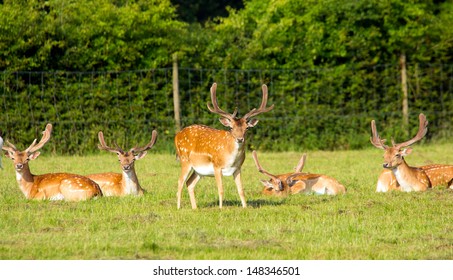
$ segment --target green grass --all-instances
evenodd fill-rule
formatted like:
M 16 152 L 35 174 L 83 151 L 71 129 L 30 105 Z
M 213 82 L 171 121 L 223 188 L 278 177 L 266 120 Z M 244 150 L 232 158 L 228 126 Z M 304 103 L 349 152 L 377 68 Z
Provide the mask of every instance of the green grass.
M 422 193 L 375 193 L 376 180 L 381 169 L 383 151 L 371 149 L 361 151 L 309 152 L 305 171 L 327 174 L 336 178 L 347 187 L 347 194 L 334 197 L 313 195 L 296 195 L 286 198 L 262 197 L 259 179 L 266 178 L 257 172 L 249 152 L 243 167 L 243 182 L 249 207 L 242 209 L 232 177 L 224 177 L 225 193 L 224 209 L 218 209 L 217 189 L 213 178 L 203 178 L 195 189 L 199 209 L 192 211 L 186 189 L 183 194 L 183 209 L 176 210 L 176 194 L 179 164 L 171 154 L 148 154 L 143 160 L 136 162 L 136 169 L 142 185 L 148 192 L 144 197 L 104 198 L 78 203 L 25 200 L 17 185 L 11 161 L 3 156 L 4 169 L 0 171 L 0 259 L 283 259 L 453 259 L 453 192 L 442 187 Z M 43 155 L 29 165 L 35 174 L 63 171 L 84 174 L 105 171 L 120 171 L 116 155 L 103 153 L 98 155 L 70 157 Z M 406 159 L 410 165 L 437 163 L 453 164 L 453 143 L 413 147 L 415 152 Z M 287 172 L 293 169 L 300 157 L 301 153 L 258 153 L 263 167 L 274 173 Z

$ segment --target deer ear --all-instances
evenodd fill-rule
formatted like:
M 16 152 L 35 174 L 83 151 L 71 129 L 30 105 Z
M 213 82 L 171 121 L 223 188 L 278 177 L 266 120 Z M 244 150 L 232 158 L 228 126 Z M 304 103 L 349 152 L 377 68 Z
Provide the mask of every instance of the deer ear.
M 35 152 L 29 155 L 28 158 L 29 160 L 33 160 L 37 158 L 40 154 L 40 152 L 38 151 L 36 152 Z
M 261 183 L 267 188 L 271 188 L 273 189 L 274 187 L 269 181 L 265 180 L 260 180 Z
M 251 119 L 247 124 L 248 127 L 253 127 L 257 124 L 259 120 L 255 119 Z
M 141 152 L 133 157 L 135 158 L 133 159 L 137 160 L 142 159 L 147 153 L 147 151 L 142 151 L 144 152 Z
M 232 125 L 229 119 L 225 118 L 220 118 L 219 120 L 224 126 L 232 128 Z
M 414 150 L 411 148 L 406 148 L 405 150 L 404 148 L 401 152 L 401 155 L 404 156 L 408 155 Z
M 9 151 L 5 151 L 5 156 L 11 159 L 13 159 L 13 153 Z

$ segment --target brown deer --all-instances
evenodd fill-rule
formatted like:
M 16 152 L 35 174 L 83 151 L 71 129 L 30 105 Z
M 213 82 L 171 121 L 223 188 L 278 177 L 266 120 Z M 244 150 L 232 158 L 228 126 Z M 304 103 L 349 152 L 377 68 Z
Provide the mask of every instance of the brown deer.
M 255 164 L 259 172 L 264 174 L 271 178 L 268 180 L 260 180 L 264 186 L 262 193 L 267 195 L 282 196 L 286 196 L 290 194 L 307 193 L 326 194 L 331 195 L 342 194 L 346 192 L 346 188 L 335 179 L 326 175 L 320 174 L 302 173 L 302 170 L 305 164 L 306 154 L 303 154 L 294 172 L 277 175 L 274 175 L 263 169 L 258 160 L 256 151 L 253 151 L 252 154 Z
M 429 165 L 423 166 L 418 167 L 425 172 L 429 179 L 431 183 L 432 187 L 443 185 L 448 185 L 446 186 L 453 190 L 453 165 L 433 164 Z M 379 176 L 377 185 L 376 192 L 386 192 L 394 190 L 401 190 L 400 186 L 395 176 L 392 171 L 388 169 L 384 169 Z
M 422 168 L 408 166 L 404 158 L 412 152 L 412 150 L 409 146 L 420 140 L 426 135 L 428 122 L 424 114 L 419 114 L 419 129 L 416 135 L 411 139 L 402 143 L 395 143 L 392 139 L 392 148 L 384 144 L 385 140 L 379 137 L 374 120 L 371 121 L 372 137 L 370 137 L 371 143 L 377 148 L 385 150 L 384 155 L 384 162 L 383 167 L 391 171 L 397 181 L 393 181 L 392 177 L 388 171 L 384 172 L 379 178 L 377 189 L 380 191 L 386 188 L 385 185 L 389 189 L 399 189 L 406 192 L 415 191 L 424 191 L 432 187 L 434 180 L 437 184 L 443 176 L 442 171 L 443 168 L 436 167 L 432 167 L 430 171 L 425 170 Z M 431 181 L 428 175 L 428 171 L 433 177 L 433 181 Z
M 52 128 L 52 124 L 47 124 L 45 131 L 43 132 L 43 136 L 38 144 L 36 138 L 33 142 L 26 150 L 20 151 L 12 144 L 6 140 L 6 145 L 1 148 L 7 152 L 5 155 L 13 161 L 16 174 L 16 179 L 22 192 L 27 199 L 41 199 L 75 201 L 84 200 L 103 195 L 101 190 L 97 184 L 91 180 L 83 176 L 69 173 L 53 173 L 38 175 L 33 175 L 30 170 L 29 165 L 29 161 L 36 159 L 40 154 L 39 149 L 43 147 L 46 142 L 50 139 Z
M 176 134 L 175 139 L 176 151 L 181 163 L 181 173 L 178 181 L 177 204 L 178 210 L 181 206 L 181 198 L 183 186 L 186 181 L 191 203 L 193 209 L 197 208 L 194 191 L 195 186 L 202 176 L 214 176 L 217 184 L 219 197 L 219 207 L 222 208 L 223 200 L 223 193 L 222 176 L 233 176 L 241 201 L 243 207 L 247 206 L 241 180 L 241 167 L 245 158 L 245 137 L 247 129 L 254 127 L 259 121 L 251 118 L 257 115 L 272 110 L 274 106 L 266 107 L 268 96 L 268 90 L 266 85 L 262 85 L 262 101 L 259 109 L 253 109 L 246 114 L 241 118 L 236 118 L 237 110 L 232 114 L 226 112 L 219 108 L 216 96 L 216 91 L 217 85 L 215 82 L 210 89 L 213 108 L 208 104 L 208 110 L 221 116 L 220 121 L 223 125 L 230 128 L 230 131 L 219 130 L 203 125 L 193 125 L 185 128 Z
M 151 149 L 155 143 L 157 138 L 157 131 L 153 129 L 151 141 L 145 146 L 140 148 L 138 147 L 131 148 L 128 152 L 123 151 L 120 147 L 112 148 L 106 145 L 102 130 L 98 134 L 99 142 L 98 149 L 112 152 L 117 154 L 121 167 L 123 173 L 115 173 L 111 172 L 87 175 L 87 177 L 96 182 L 100 187 L 104 196 L 117 196 L 134 195 L 138 196 L 144 194 L 144 190 L 140 185 L 135 170 L 134 161 L 141 159 L 147 154 L 147 150 Z

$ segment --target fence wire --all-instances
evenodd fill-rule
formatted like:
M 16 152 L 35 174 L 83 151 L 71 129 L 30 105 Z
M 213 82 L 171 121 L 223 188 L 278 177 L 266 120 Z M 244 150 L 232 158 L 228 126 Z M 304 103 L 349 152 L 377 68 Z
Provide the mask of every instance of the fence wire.
M 360 69 L 337 68 L 333 69 L 259 70 L 198 69 L 188 68 L 179 69 L 179 85 L 181 101 L 181 121 L 183 127 L 196 123 L 209 125 L 223 130 L 217 116 L 207 110 L 206 103 L 210 101 L 209 89 L 214 81 L 218 84 L 217 93 L 220 107 L 232 113 L 236 107 L 241 116 L 261 103 L 261 84 L 267 84 L 269 89 L 269 104 L 275 104 L 274 110 L 258 116 L 260 123 L 248 134 L 248 147 L 269 150 L 345 149 L 369 147 L 370 119 L 375 119 L 383 137 L 408 138 L 408 134 L 402 127 L 400 70 L 398 65 L 379 65 L 372 68 Z M 83 153 L 97 151 L 97 132 L 102 129 L 107 137 L 125 146 L 139 145 L 148 141 L 153 129 L 158 129 L 159 135 L 155 150 L 173 152 L 173 138 L 176 132 L 173 105 L 172 68 L 163 68 L 117 72 L 1 72 L 0 98 L 1 102 L 0 129 L 6 139 L 24 146 L 29 145 L 33 139 L 39 137 L 47 122 L 54 124 L 53 140 L 47 148 L 59 153 Z M 452 136 L 453 106 L 453 65 L 408 65 L 409 110 L 410 116 L 409 135 L 417 129 L 417 115 L 421 112 L 426 114 L 430 123 L 427 139 L 447 139 Z

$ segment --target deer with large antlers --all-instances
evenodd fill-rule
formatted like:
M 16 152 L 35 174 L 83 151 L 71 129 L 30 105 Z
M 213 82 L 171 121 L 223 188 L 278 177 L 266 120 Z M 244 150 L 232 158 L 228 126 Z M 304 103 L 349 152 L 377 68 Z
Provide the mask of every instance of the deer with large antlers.
M 243 207 L 247 206 L 241 179 L 241 167 L 245 159 L 245 137 L 247 129 L 254 127 L 258 122 L 254 117 L 260 114 L 272 110 L 274 106 L 266 107 L 268 96 L 268 90 L 266 85 L 262 85 L 262 102 L 258 109 L 254 108 L 241 118 L 236 117 L 237 110 L 232 114 L 226 112 L 219 108 L 216 95 L 217 84 L 215 82 L 210 89 L 211 97 L 212 107 L 208 104 L 209 111 L 221 116 L 220 121 L 223 125 L 230 128 L 230 131 L 219 130 L 203 125 L 193 125 L 185 128 L 175 135 L 175 145 L 181 164 L 181 173 L 178 181 L 177 204 L 178 210 L 181 206 L 181 198 L 183 186 L 185 182 L 187 184 L 191 205 L 193 209 L 197 208 L 194 191 L 195 186 L 202 176 L 214 176 L 218 187 L 219 203 L 219 207 L 222 208 L 223 202 L 223 193 L 222 176 L 233 176 L 240 198 Z
M 408 166 L 404 158 L 412 152 L 412 148 L 407 147 L 420 140 L 426 135 L 428 122 L 424 114 L 419 114 L 419 129 L 416 135 L 411 139 L 402 143 L 395 143 L 392 139 L 392 148 L 384 144 L 385 140 L 379 137 L 374 120 L 371 121 L 372 136 L 369 141 L 376 147 L 385 150 L 384 155 L 384 162 L 383 167 L 387 169 L 383 171 L 379 177 L 376 192 L 385 192 L 391 190 L 399 190 L 407 192 L 414 191 L 424 191 L 432 187 L 447 184 L 451 189 L 453 186 L 453 165 L 432 164 L 420 167 L 412 167 Z
M 27 199 L 43 199 L 56 200 L 77 201 L 84 200 L 99 196 L 103 196 L 101 190 L 97 184 L 91 180 L 83 176 L 69 173 L 53 173 L 38 175 L 32 174 L 29 167 L 29 161 L 36 159 L 40 154 L 39 150 L 49 141 L 52 130 L 52 125 L 48 123 L 41 139 L 38 144 L 36 138 L 33 142 L 26 150 L 20 151 L 12 144 L 6 140 L 6 145 L 1 148 L 7 152 L 5 155 L 13 161 L 16 174 L 16 179 L 22 192 Z
M 138 196 L 144 194 L 144 189 L 140 186 L 138 178 L 136 174 L 134 165 L 135 161 L 143 158 L 147 154 L 147 150 L 151 149 L 155 144 L 157 137 L 157 131 L 153 129 L 151 141 L 143 147 L 135 147 L 126 152 L 119 147 L 113 148 L 106 145 L 102 130 L 98 134 L 99 142 L 98 149 L 112 152 L 117 154 L 121 167 L 123 173 L 116 173 L 110 172 L 87 175 L 87 177 L 99 184 L 104 196 L 117 196 L 134 195 Z
M 256 151 L 253 151 L 252 154 L 255 164 L 259 172 L 268 176 L 271 180 L 261 180 L 261 182 L 264 186 L 262 193 L 267 195 L 282 196 L 286 196 L 290 194 L 307 193 L 326 194 L 331 195 L 342 194 L 346 192 L 346 188 L 335 179 L 326 175 L 321 174 L 303 173 L 302 170 L 305 164 L 306 154 L 302 156 L 294 172 L 276 175 L 270 173 L 263 168 L 259 162 Z

